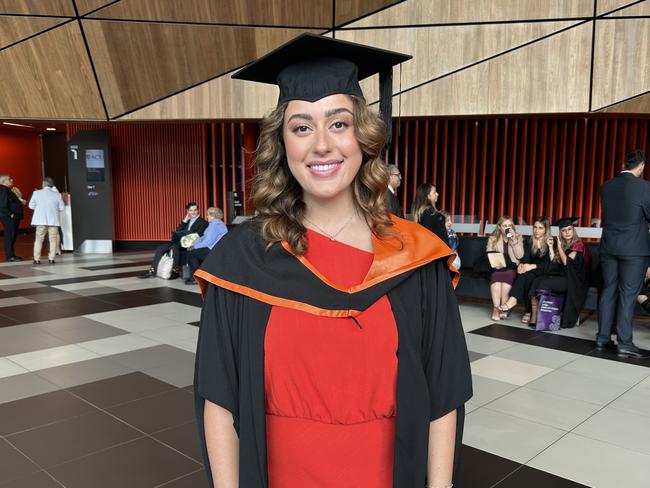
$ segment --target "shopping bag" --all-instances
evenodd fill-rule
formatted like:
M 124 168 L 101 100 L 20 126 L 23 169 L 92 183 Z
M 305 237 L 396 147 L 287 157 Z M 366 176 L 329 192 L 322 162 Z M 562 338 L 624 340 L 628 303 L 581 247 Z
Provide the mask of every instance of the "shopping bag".
M 564 302 L 564 295 L 552 293 L 546 290 L 537 290 L 535 294 L 538 299 L 538 307 L 536 327 L 536 331 L 543 331 L 548 330 L 553 331 L 560 330 L 562 309 Z

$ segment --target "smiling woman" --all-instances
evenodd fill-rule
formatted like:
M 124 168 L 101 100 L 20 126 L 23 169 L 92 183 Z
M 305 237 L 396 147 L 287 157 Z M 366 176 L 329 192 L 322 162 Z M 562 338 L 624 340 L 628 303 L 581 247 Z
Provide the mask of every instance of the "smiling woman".
M 408 56 L 312 35 L 303 35 L 237 73 L 236 78 L 279 84 L 279 106 L 263 121 L 255 160 L 254 203 L 259 215 L 249 224 L 233 230 L 217 244 L 196 275 L 205 297 L 197 355 L 195 394 L 205 464 L 212 482 L 218 487 L 323 488 L 375 488 L 450 487 L 457 467 L 465 401 L 472 395 L 468 356 L 450 274 L 451 250 L 422 227 L 389 214 L 384 205 L 389 173 L 380 157 L 387 137 L 387 124 L 366 106 L 358 81 L 378 72 L 389 89 L 391 68 Z M 384 102 L 382 117 L 391 112 Z

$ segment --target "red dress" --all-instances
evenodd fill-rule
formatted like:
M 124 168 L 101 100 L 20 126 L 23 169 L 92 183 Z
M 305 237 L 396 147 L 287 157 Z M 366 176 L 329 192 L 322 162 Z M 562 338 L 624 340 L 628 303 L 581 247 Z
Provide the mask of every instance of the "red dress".
M 359 325 L 349 318 L 332 318 L 316 316 L 298 310 L 273 306 L 265 336 L 265 397 L 269 488 L 388 488 L 392 486 L 397 370 L 397 352 L 398 340 L 396 324 L 388 298 L 384 296 L 357 317 Z M 340 286 L 351 287 L 362 282 L 372 264 L 373 254 L 338 242 L 312 231 L 307 231 L 308 251 L 305 257 L 326 278 Z

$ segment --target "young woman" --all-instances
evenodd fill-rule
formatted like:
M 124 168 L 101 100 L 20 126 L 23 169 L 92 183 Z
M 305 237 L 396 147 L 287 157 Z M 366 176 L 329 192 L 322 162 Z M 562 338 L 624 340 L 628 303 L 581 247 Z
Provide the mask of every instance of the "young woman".
M 498 220 L 495 229 L 489 237 L 487 242 L 486 251 L 489 253 L 499 253 L 503 255 L 505 263 L 493 268 L 490 278 L 490 289 L 493 305 L 492 320 L 497 321 L 507 316 L 507 312 L 502 311 L 501 308 L 506 305 L 513 284 L 517 275 L 517 267 L 524 255 L 523 237 L 516 233 L 515 227 L 511 218 L 507 216 L 501 216 Z
M 521 321 L 525 324 L 530 324 L 532 308 L 531 309 L 530 293 L 532 284 L 535 279 L 543 275 L 550 263 L 549 251 L 550 223 L 546 217 L 537 217 L 533 223 L 533 235 L 524 240 L 524 255 L 517 267 L 517 276 L 510 292 L 510 296 L 505 305 L 501 307 L 502 312 L 507 312 L 516 306 L 519 302 L 523 303 L 525 309 Z
M 423 183 L 417 187 L 415 197 L 411 208 L 411 212 L 414 220 L 437 235 L 444 243 L 449 244 L 447 230 L 445 224 L 445 219 L 436 206 L 439 196 L 436 187 L 430 183 Z
M 531 325 L 536 322 L 537 301 L 535 297 L 537 290 L 545 290 L 555 293 L 566 293 L 561 324 L 561 328 L 570 328 L 578 324 L 581 310 L 585 300 L 588 288 L 590 261 L 590 254 L 584 242 L 579 238 L 573 225 L 574 218 L 562 218 L 555 223 L 559 228 L 560 235 L 555 239 L 549 237 L 548 241 L 550 263 L 547 267 L 544 274 L 534 280 L 531 285 L 529 295 L 531 297 L 532 309 Z
M 280 84 L 279 106 L 263 120 L 255 162 L 254 202 L 259 216 L 226 234 L 196 273 L 204 294 L 195 376 L 195 396 L 206 471 L 217 488 L 251 487 L 290 488 L 372 488 L 451 487 L 461 439 L 464 402 L 471 396 L 471 377 L 466 347 L 449 269 L 450 250 L 418 225 L 388 214 L 384 205 L 388 174 L 381 157 L 387 126 L 367 107 L 357 80 L 405 60 L 404 56 L 306 33 L 239 72 L 237 78 Z
M 456 233 L 452 227 L 452 219 L 450 213 L 444 210 L 440 210 L 439 212 L 444 218 L 447 237 L 447 242 L 451 250 L 455 252 L 456 256 L 452 264 L 456 270 L 460 270 L 461 265 L 461 261 L 459 255 L 458 257 L 457 251 L 459 244 L 459 239 Z

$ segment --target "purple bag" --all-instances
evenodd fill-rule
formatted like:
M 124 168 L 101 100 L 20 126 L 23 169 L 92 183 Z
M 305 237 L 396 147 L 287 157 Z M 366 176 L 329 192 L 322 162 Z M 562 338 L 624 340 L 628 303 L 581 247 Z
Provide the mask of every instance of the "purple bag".
M 552 293 L 546 290 L 537 290 L 535 294 L 539 302 L 538 307 L 536 327 L 536 331 L 543 331 L 547 330 L 554 331 L 560 329 L 562 311 L 564 300 L 564 295 L 560 295 Z

